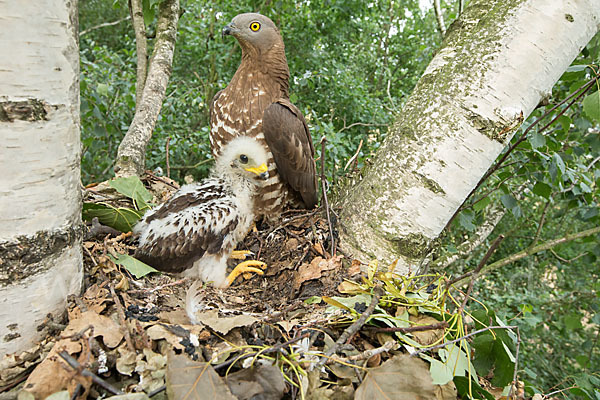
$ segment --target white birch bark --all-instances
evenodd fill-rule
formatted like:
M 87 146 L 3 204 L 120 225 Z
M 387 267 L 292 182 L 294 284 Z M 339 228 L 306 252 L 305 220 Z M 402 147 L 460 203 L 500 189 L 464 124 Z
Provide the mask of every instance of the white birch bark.
M 80 292 L 82 278 L 80 173 L 79 72 L 77 2 L 60 0 L 28 1 L 0 0 L 0 124 L 0 304 L 0 357 L 29 348 L 41 335 L 36 329 L 49 313 L 56 314 L 64 313 L 67 295 Z
M 429 65 L 393 126 L 362 180 L 341 201 L 341 229 L 342 245 L 345 251 L 362 260 L 378 259 L 389 263 L 398 258 L 397 271 L 403 273 L 414 270 L 426 260 L 433 243 L 449 220 L 508 142 L 524 117 L 528 116 L 581 50 L 600 28 L 600 4 L 598 0 L 473 0 L 449 30 L 442 47 Z

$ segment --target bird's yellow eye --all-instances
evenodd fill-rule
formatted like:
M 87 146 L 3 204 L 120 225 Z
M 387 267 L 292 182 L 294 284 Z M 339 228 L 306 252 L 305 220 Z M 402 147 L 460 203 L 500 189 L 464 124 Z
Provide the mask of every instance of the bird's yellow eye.
M 254 32 L 256 32 L 260 30 L 261 26 L 259 22 L 252 22 L 250 25 L 250 29 Z

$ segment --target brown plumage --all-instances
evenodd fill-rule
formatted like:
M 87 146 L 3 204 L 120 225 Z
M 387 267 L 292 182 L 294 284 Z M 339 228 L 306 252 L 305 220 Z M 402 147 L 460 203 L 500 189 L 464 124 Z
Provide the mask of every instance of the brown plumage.
M 242 49 L 242 61 L 228 86 L 214 96 L 211 106 L 211 127 L 210 138 L 213 157 L 218 158 L 223 147 L 236 136 L 246 135 L 254 138 L 265 145 L 269 156 L 269 179 L 264 187 L 260 188 L 255 197 L 255 214 L 272 219 L 279 215 L 285 205 L 290 202 L 310 209 L 317 204 L 317 184 L 312 140 L 306 122 L 299 109 L 289 101 L 289 73 L 283 41 L 275 24 L 268 18 L 259 14 L 249 13 L 237 15 L 223 30 L 223 35 L 232 35 L 237 39 Z

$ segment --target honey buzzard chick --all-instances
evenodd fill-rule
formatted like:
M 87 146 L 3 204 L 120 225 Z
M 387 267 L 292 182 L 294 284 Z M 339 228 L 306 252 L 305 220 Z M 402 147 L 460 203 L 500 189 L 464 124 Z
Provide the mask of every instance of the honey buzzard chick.
M 223 147 L 237 136 L 245 135 L 255 139 L 267 149 L 269 177 L 266 184 L 258 190 L 255 198 L 254 211 L 256 215 L 274 219 L 279 215 L 286 204 L 290 203 L 312 209 L 317 203 L 317 184 L 313 145 L 307 124 L 301 112 L 289 99 L 289 71 L 283 41 L 278 29 L 268 17 L 253 12 L 236 16 L 223 30 L 223 36 L 230 35 L 236 38 L 242 49 L 241 63 L 227 87 L 216 94 L 211 104 L 210 131 L 211 150 L 216 160 L 221 156 Z
M 254 139 L 247 137 L 238 137 L 223 147 L 222 155 L 216 160 L 210 177 L 198 183 L 185 185 L 166 202 L 160 206 L 147 212 L 134 228 L 134 234 L 140 239 L 135 257 L 161 271 L 175 273 L 182 273 L 186 276 L 200 277 L 203 282 L 211 282 L 218 287 L 225 287 L 231 284 L 240 273 L 251 271 L 263 274 L 261 270 L 251 266 L 265 268 L 265 264 L 254 260 L 246 261 L 238 265 L 230 275 L 226 277 L 227 261 L 235 247 L 245 236 L 254 222 L 253 197 L 257 189 L 266 183 L 268 176 L 267 165 L 268 156 L 263 146 Z

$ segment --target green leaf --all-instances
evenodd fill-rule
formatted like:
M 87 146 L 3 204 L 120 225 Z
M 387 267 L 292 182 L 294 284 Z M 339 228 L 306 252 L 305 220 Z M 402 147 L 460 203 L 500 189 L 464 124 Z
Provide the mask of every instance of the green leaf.
M 561 173 L 564 174 L 566 169 L 564 162 L 561 157 L 558 153 L 555 153 L 552 158 L 552 161 L 556 166 Z
M 474 213 L 469 211 L 470 210 L 463 210 L 463 211 L 459 213 L 458 218 L 457 220 L 460 226 L 469 231 L 473 231 L 475 230 L 475 226 L 473 222 L 474 218 Z
M 458 376 L 453 380 L 457 390 L 459 398 L 464 399 L 478 399 L 495 400 L 495 397 L 490 393 L 481 387 L 477 381 L 468 379 L 468 377 Z
M 157 4 L 153 1 L 152 3 L 147 0 L 143 0 L 142 3 L 142 9 L 144 18 L 144 22 L 147 28 L 154 20 L 155 14 L 155 4 Z
M 138 279 L 150 273 L 158 271 L 152 267 L 140 261 L 135 258 L 128 255 L 122 254 L 118 254 L 118 258 L 116 258 L 111 255 L 108 255 L 115 264 L 122 265 L 128 271 Z
M 152 199 L 152 196 L 146 189 L 143 184 L 137 176 L 128 176 L 130 177 L 116 178 L 110 181 L 109 185 L 120 193 L 132 199 L 137 210 L 143 210 L 151 208 L 149 203 Z
M 116 208 L 109 204 L 105 203 L 83 203 L 82 218 L 87 221 L 91 221 L 96 216 L 101 224 L 109 226 L 122 232 L 129 232 L 141 217 L 141 213 L 133 209 L 121 207 Z
M 108 84 L 100 83 L 97 85 L 97 89 L 96 89 L 98 93 L 99 94 L 103 96 L 108 96 L 109 88 Z
M 572 330 L 581 329 L 582 327 L 581 318 L 580 314 L 572 313 L 565 316 L 564 315 L 563 321 L 565 326 L 568 330 Z
M 596 91 L 596 92 L 586 96 L 583 102 L 583 109 L 586 115 L 597 122 L 600 122 L 600 92 Z
M 484 197 L 473 205 L 473 209 L 476 211 L 479 211 L 483 209 L 488 206 L 491 202 L 490 198 L 488 197 Z
M 540 147 L 545 146 L 546 142 L 545 136 L 539 133 L 535 132 L 529 136 L 528 140 L 534 150 L 535 149 L 540 148 Z
M 506 194 L 501 197 L 501 201 L 502 203 L 507 209 L 512 211 L 518 204 L 515 198 L 510 194 Z
M 552 188 L 548 185 L 542 182 L 537 182 L 534 186 L 532 190 L 533 193 L 547 199 L 549 198 L 552 192 Z

